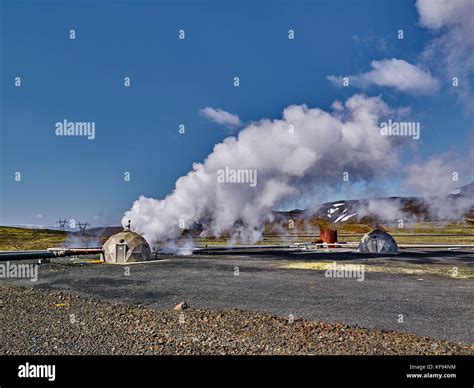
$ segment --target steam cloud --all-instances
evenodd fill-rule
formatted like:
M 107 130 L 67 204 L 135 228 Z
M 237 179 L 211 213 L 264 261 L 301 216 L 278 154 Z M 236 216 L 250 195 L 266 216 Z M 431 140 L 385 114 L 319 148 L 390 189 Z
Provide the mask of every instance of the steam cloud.
M 467 193 L 458 197 L 450 197 L 449 194 L 458 194 L 456 188 L 460 187 L 461 183 L 457 180 L 453 178 L 453 173 L 465 181 L 462 177 L 471 177 L 474 160 L 474 154 L 471 150 L 471 152 L 461 157 L 457 157 L 451 154 L 445 154 L 431 158 L 422 162 L 413 163 L 408 169 L 404 184 L 416 192 L 416 194 L 423 196 L 423 200 L 433 217 L 440 219 L 463 219 L 466 214 L 474 209 L 474 197 L 473 193 Z
M 141 196 L 125 214 L 122 220 L 124 226 L 131 219 L 133 229 L 144 236 L 151 243 L 178 239 L 184 229 L 188 229 L 198 224 L 202 227 L 205 235 L 220 236 L 230 230 L 234 239 L 254 243 L 262 237 L 263 223 L 272 220 L 272 209 L 282 201 L 309 191 L 313 192 L 328 185 L 335 187 L 343 183 L 343 173 L 348 171 L 351 183 L 360 180 L 368 180 L 383 175 L 398 165 L 398 153 L 390 137 L 381 136 L 378 121 L 392 111 L 380 98 L 356 94 L 343 103 L 336 101 L 329 112 L 316 108 L 311 109 L 304 105 L 293 105 L 284 109 L 282 119 L 276 120 L 263 119 L 247 126 L 236 137 L 232 136 L 217 144 L 203 163 L 194 163 L 192 171 L 177 180 L 175 190 L 164 199 L 158 200 Z M 227 168 L 237 170 L 257 170 L 259 183 L 254 187 L 244 183 L 220 183 L 218 179 L 219 172 Z

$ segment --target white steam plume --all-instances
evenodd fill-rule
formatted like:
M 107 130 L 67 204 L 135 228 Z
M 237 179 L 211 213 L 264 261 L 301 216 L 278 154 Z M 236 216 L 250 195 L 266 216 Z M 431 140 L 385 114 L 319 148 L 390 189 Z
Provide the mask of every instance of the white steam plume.
M 433 157 L 425 161 L 418 162 L 413 164 L 408 168 L 406 177 L 404 182 L 407 187 L 413 190 L 415 194 L 423 196 L 423 200 L 433 217 L 437 219 L 462 220 L 466 214 L 474 208 L 474 196 L 470 193 L 465 196 L 456 197 L 448 196 L 452 192 L 472 179 L 472 166 L 474 163 L 474 152 L 469 152 L 461 157 L 448 153 Z
M 308 190 L 317 191 L 318 186 L 351 184 L 342 180 L 344 172 L 349 173 L 350 182 L 362 179 L 370 179 L 382 175 L 398 165 L 398 154 L 390 137 L 380 136 L 379 119 L 392 112 L 379 97 L 368 97 L 356 94 L 343 103 L 336 102 L 331 113 L 317 108 L 309 109 L 306 105 L 286 107 L 281 120 L 264 119 L 248 126 L 235 137 L 229 137 L 217 145 L 203 163 L 194 163 L 192 171 L 177 180 L 175 190 L 162 200 L 152 199 L 141 196 L 125 214 L 122 221 L 124 225 L 131 219 L 133 229 L 144 236 L 151 243 L 177 239 L 183 230 L 199 224 L 207 235 L 219 236 L 232 229 L 233 238 L 248 242 L 255 242 L 261 239 L 263 224 L 272 218 L 271 210 L 283 200 L 298 195 Z M 254 186 L 248 183 L 223 183 L 217 178 L 226 169 L 256 171 L 258 178 Z

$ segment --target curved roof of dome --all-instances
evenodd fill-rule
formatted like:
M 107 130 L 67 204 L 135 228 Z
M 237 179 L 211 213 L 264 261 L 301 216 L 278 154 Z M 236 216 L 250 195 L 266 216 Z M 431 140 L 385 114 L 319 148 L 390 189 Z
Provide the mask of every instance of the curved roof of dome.
M 388 233 L 379 229 L 374 230 L 365 234 L 362 238 L 359 244 L 358 249 L 359 252 L 368 253 L 379 253 L 396 254 L 398 251 L 398 247 L 396 242 L 394 238 Z
M 123 231 L 115 234 L 109 237 L 110 238 L 106 241 L 104 245 L 108 243 L 113 243 L 115 244 L 119 242 L 122 243 L 128 243 L 132 242 L 139 243 L 145 243 L 147 244 L 146 240 L 140 235 L 137 233 L 131 231 L 127 231 Z

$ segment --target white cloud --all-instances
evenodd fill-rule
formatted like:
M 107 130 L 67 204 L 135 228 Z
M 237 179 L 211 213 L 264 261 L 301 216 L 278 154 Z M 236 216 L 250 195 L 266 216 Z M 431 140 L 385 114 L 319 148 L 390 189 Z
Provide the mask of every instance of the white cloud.
M 391 87 L 406 93 L 421 94 L 429 93 L 435 91 L 438 87 L 438 80 L 431 76 L 430 72 L 409 63 L 404 60 L 393 58 L 379 61 L 372 61 L 371 65 L 372 70 L 362 74 L 349 76 L 349 85 L 360 87 L 367 87 L 373 85 L 387 87 Z M 328 76 L 327 79 L 337 86 L 342 85 L 342 76 Z
M 416 4 L 417 9 L 420 16 L 420 23 L 425 27 L 436 30 L 446 27 L 451 28 L 456 28 L 467 38 L 473 39 L 474 29 L 474 2 L 470 0 L 418 0 Z
M 420 18 L 420 24 L 438 36 L 426 47 L 422 56 L 425 61 L 432 64 L 449 84 L 452 90 L 457 93 L 461 100 L 469 109 L 474 110 L 472 79 L 474 75 L 474 1 L 470 0 L 418 0 L 416 5 Z M 451 87 L 453 77 L 457 77 L 459 81 L 459 87 Z
M 232 114 L 219 108 L 215 109 L 211 107 L 207 107 L 200 110 L 201 114 L 212 121 L 225 126 L 233 128 L 241 125 L 242 123 L 240 119 L 237 115 Z

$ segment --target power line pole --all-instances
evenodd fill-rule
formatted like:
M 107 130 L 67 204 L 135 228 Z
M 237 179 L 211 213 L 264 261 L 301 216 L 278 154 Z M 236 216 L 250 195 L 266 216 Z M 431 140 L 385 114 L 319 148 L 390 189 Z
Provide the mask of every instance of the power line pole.
M 59 226 L 61 228 L 59 229 L 63 231 L 65 230 L 65 226 L 67 222 L 67 220 L 65 219 L 60 219 L 56 222 Z
M 89 225 L 88 222 L 82 223 L 78 222 L 78 226 L 82 234 L 83 233 L 85 232 L 88 225 Z

